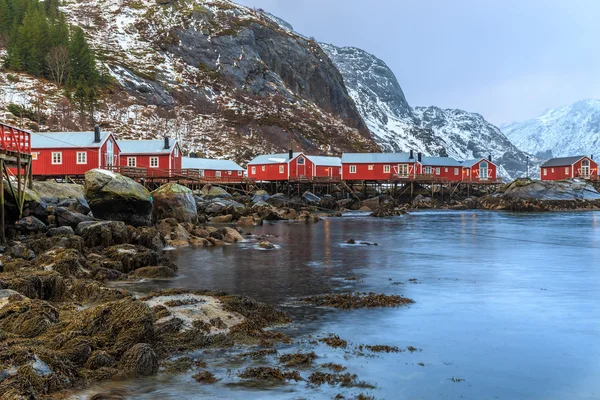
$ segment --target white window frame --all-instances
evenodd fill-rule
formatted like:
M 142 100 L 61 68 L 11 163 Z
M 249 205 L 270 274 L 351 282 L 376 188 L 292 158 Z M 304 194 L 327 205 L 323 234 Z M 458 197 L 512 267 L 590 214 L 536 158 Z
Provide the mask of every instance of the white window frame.
M 391 171 L 391 166 L 389 165 L 384 165 L 384 173 L 390 173 Z
M 37 160 L 38 158 L 38 153 L 36 152 L 32 153 L 31 154 L 32 160 Z
M 127 166 L 130 167 L 137 167 L 137 158 L 135 157 L 127 157 Z
M 546 176 L 547 176 L 547 168 L 543 168 L 543 175 Z
M 297 161 L 297 165 L 305 165 L 305 158 L 303 156 L 299 156 Z
M 256 168 L 257 167 L 253 166 L 251 168 L 251 174 L 255 175 L 256 173 Z
M 221 171 L 216 171 L 215 174 L 216 177 L 219 178 L 221 177 Z
M 368 170 L 371 171 L 375 170 L 374 169 L 374 165 L 373 164 L 369 164 L 368 166 Z
M 266 170 L 266 166 L 263 165 L 262 168 L 262 172 L 265 172 Z
M 238 172 L 238 176 L 242 176 L 243 175 L 242 171 L 236 171 Z
M 459 168 L 454 168 L 454 175 L 457 176 L 459 175 Z
M 199 170 L 199 173 L 200 177 L 204 177 L 205 175 L 205 171 L 203 170 Z
M 178 147 L 176 146 L 175 145 L 174 153 L 174 157 L 178 157 L 179 153 L 178 151 Z
M 227 171 L 228 175 L 232 175 L 232 171 Z
M 350 165 L 349 168 L 349 173 L 354 173 L 352 174 L 356 173 L 356 165 Z
M 279 168 L 279 172 L 280 174 L 284 174 L 285 172 L 284 166 L 282 165 L 280 165 Z
M 565 172 L 567 175 L 570 174 L 570 167 L 565 167 Z
M 554 173 L 555 172 L 554 168 L 551 168 L 551 172 Z
M 409 168 L 408 164 L 399 164 L 398 167 L 398 176 L 405 177 L 409 176 Z
M 51 155 L 51 161 L 52 165 L 62 165 L 62 152 L 52 152 Z
M 81 165 L 83 165 L 87 164 L 87 152 L 77 152 L 76 155 L 76 164 Z M 81 161 L 80 156 L 83 156 L 83 158 Z
M 438 166 L 436 169 L 435 167 L 435 173 L 436 175 L 440 175 L 441 170 Z
M 152 168 L 159 168 L 159 157 L 150 157 L 149 162 L 149 167 Z M 152 165 L 154 164 L 154 160 L 156 165 Z
M 448 171 L 448 169 L 446 166 L 445 168 L 445 173 L 449 172 Z
M 430 166 L 425 166 L 424 169 L 424 173 L 425 175 L 429 175 L 432 174 L 432 170 Z

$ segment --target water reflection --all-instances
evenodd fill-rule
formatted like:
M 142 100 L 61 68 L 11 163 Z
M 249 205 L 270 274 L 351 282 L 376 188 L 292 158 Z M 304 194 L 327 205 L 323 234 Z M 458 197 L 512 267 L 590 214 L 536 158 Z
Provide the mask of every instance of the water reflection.
M 180 269 L 180 277 L 167 283 L 169 287 L 221 290 L 245 295 L 283 307 L 297 321 L 287 330 L 299 343 L 284 351 L 290 351 L 306 345 L 306 337 L 335 333 L 355 344 L 381 344 L 419 347 L 423 352 L 363 357 L 319 346 L 313 349 L 324 361 L 342 363 L 365 380 L 376 383 L 377 388 L 368 392 L 377 398 L 558 399 L 590 399 L 599 397 L 600 384 L 596 378 L 600 373 L 600 318 L 599 295 L 600 261 L 598 213 L 513 214 L 512 213 L 470 212 L 420 212 L 398 218 L 379 220 L 360 215 L 327 220 L 315 225 L 282 223 L 269 224 L 251 229 L 254 235 L 269 235 L 268 240 L 280 247 L 274 251 L 256 251 L 253 241 L 211 250 L 182 249 L 173 253 Z M 200 393 L 211 398 L 332 398 L 340 388 L 308 388 L 304 382 L 277 388 L 255 388 L 249 391 L 229 384 L 227 379 L 211 387 L 200 387 L 187 375 L 124 383 L 134 398 L 194 398 Z M 307 295 L 356 290 L 403 294 L 417 301 L 410 308 L 345 311 L 293 305 L 293 299 Z M 201 354 L 219 374 L 239 367 L 227 363 L 223 354 Z M 156 289 L 166 284 L 147 282 L 134 288 L 139 291 Z M 379 246 L 347 245 L 348 240 L 378 242 Z M 359 281 L 345 281 L 348 276 L 357 276 Z M 451 377 L 465 379 L 454 383 Z

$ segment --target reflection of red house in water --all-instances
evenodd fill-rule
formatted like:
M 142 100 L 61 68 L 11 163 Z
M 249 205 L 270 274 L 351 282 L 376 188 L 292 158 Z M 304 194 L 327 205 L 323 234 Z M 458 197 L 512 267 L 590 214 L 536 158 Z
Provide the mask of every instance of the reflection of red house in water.
M 294 153 L 290 151 L 289 153 L 271 154 L 258 156 L 248 163 L 248 169 L 247 174 L 250 179 L 261 181 L 311 180 L 316 179 L 324 179 L 339 180 L 341 177 L 341 161 L 339 157 L 317 156 L 307 155 L 303 153 Z
M 67 132 L 45 133 L 31 133 L 32 172 L 33 176 L 78 176 L 83 175 L 89 170 L 96 168 L 103 168 L 117 166 L 119 162 L 120 149 L 112 133 L 102 132 L 98 126 L 94 132 Z
M 476 182 L 497 181 L 497 167 L 491 160 L 490 156 L 487 160 L 486 158 L 471 160 L 466 160 L 461 163 L 463 172 L 462 182 Z
M 598 180 L 598 165 L 591 157 L 583 156 L 576 156 L 572 157 L 553 158 L 541 165 L 541 180 L 560 180 L 572 178 L 578 178 L 594 180 Z

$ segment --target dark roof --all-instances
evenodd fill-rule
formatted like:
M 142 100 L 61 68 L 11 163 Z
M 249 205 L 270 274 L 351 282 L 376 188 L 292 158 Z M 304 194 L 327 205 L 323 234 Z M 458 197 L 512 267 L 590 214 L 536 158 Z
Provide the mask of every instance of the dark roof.
M 580 156 L 554 158 L 547 161 L 543 164 L 542 163 L 541 168 L 548 167 L 569 166 L 572 165 L 581 159 L 586 157 L 582 155 Z

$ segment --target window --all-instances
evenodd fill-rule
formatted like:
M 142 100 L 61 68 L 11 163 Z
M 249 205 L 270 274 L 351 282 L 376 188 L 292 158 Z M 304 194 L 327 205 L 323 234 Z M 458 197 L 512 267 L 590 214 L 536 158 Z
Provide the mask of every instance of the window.
M 459 168 L 454 168 L 454 174 L 455 176 L 459 175 Z
M 404 176 L 404 177 L 408 176 L 408 165 L 406 164 L 401 164 L 399 165 L 398 166 L 398 175 L 400 176 Z
M 304 165 L 305 163 L 305 158 L 301 156 L 300 156 L 297 161 L 297 164 L 300 165 Z
M 55 165 L 62 164 L 62 153 L 60 152 L 52 152 L 52 164 Z
M 440 175 L 440 168 L 439 167 L 435 169 L 435 173 L 436 175 Z
M 150 168 L 158 168 L 159 166 L 159 158 L 157 157 L 150 157 Z
M 238 176 L 242 176 L 242 171 L 238 171 Z
M 205 175 L 205 171 L 203 170 L 199 170 L 199 173 L 200 177 L 204 177 Z
M 467 175 L 470 175 L 470 169 L 467 169 L 465 170 Z
M 552 169 L 551 167 L 551 172 L 554 173 L 555 172 L 553 167 Z
M 177 145 L 174 150 L 174 156 L 177 157 L 178 157 L 178 150 Z
M 447 173 L 448 172 L 448 168 L 445 168 L 445 172 Z
M 349 172 L 352 173 L 356 173 L 356 165 L 351 165 L 349 168 Z
M 543 170 L 543 175 L 546 176 L 547 176 L 547 170 L 545 167 Z
M 369 171 L 373 171 L 374 169 L 374 165 L 368 165 L 368 169 Z
M 31 156 L 32 156 L 32 160 L 37 160 L 38 158 L 38 153 L 32 153 Z
M 263 172 L 266 171 L 266 166 L 262 166 L 262 170 Z
M 432 172 L 432 170 L 430 166 L 426 166 L 424 169 L 425 172 L 423 173 L 427 174 L 431 174 Z
M 127 157 L 127 166 L 130 167 L 136 167 L 137 163 L 136 162 L 136 157 Z
M 285 166 L 281 165 L 279 167 L 279 173 L 282 174 L 284 173 L 284 167 Z
M 217 178 L 220 178 L 221 176 L 221 171 L 216 171 L 215 174 Z
M 489 175 L 488 174 L 488 164 L 486 161 L 482 161 L 479 166 L 479 178 L 482 179 L 488 179 Z
M 231 175 L 232 173 L 232 171 L 227 171 L 228 175 Z
M 87 164 L 87 152 L 77 152 L 77 159 L 76 163 L 79 164 Z
M 390 165 L 384 165 L 384 173 L 390 173 Z
M 251 168 L 251 174 L 254 174 L 252 175 L 256 174 L 256 167 L 254 166 L 252 167 Z
M 565 172 L 567 175 L 570 174 L 570 168 L 569 167 L 565 167 Z

